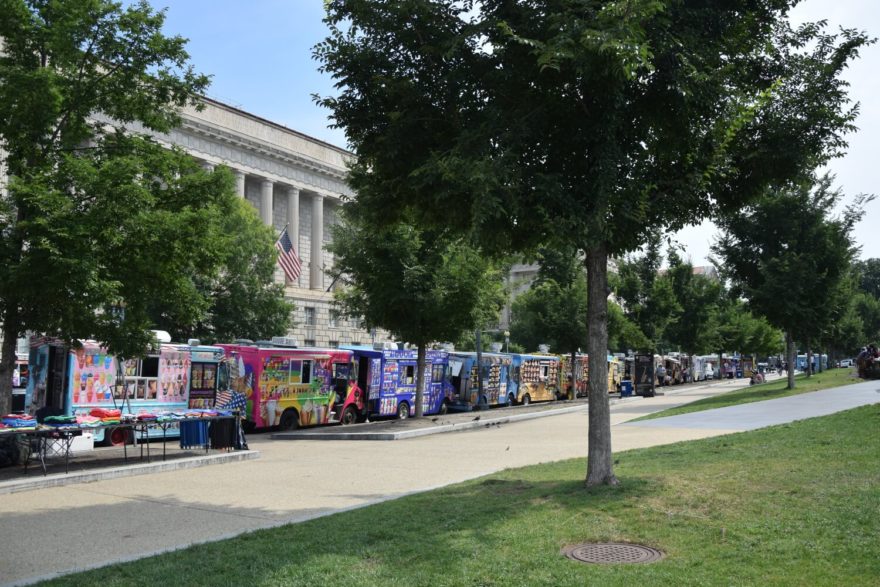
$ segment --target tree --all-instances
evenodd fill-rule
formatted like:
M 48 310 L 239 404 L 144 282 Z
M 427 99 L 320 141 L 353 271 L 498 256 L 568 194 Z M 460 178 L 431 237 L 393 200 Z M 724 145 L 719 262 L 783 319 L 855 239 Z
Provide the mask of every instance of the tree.
M 495 321 L 504 301 L 502 271 L 464 240 L 447 234 L 423 231 L 409 223 L 400 223 L 377 230 L 357 216 L 357 208 L 348 203 L 342 208 L 342 222 L 333 229 L 333 242 L 328 247 L 335 257 L 334 276 L 348 286 L 335 292 L 336 301 L 345 315 L 362 318 L 367 328 L 382 327 L 401 340 L 415 344 L 418 348 L 417 379 L 415 417 L 423 415 L 424 375 L 427 344 L 434 341 L 456 340 L 463 330 L 475 330 Z
M 781 331 L 775 328 L 762 317 L 755 316 L 744 301 L 738 299 L 722 302 L 714 331 L 714 348 L 719 354 L 719 361 L 724 351 L 733 351 L 758 355 L 775 355 L 781 350 L 783 335 Z
M 723 258 L 726 273 L 748 300 L 749 306 L 775 326 L 785 331 L 787 344 L 786 355 L 789 366 L 789 388 L 794 388 L 795 340 L 803 342 L 809 350 L 812 343 L 817 343 L 838 319 L 847 300 L 846 277 L 856 251 L 851 235 L 852 228 L 861 216 L 864 198 L 857 198 L 841 218 L 831 218 L 829 212 L 841 198 L 840 190 L 831 190 L 832 176 L 827 175 L 769 191 L 754 204 L 742 210 L 740 214 L 727 217 L 721 224 L 724 231 L 712 250 Z
M 638 256 L 631 255 L 619 261 L 616 274 L 610 279 L 617 298 L 621 301 L 625 316 L 635 324 L 646 337 L 648 343 L 643 349 L 652 352 L 663 350 L 667 336 L 667 330 L 679 321 L 682 309 L 674 289 L 674 281 L 666 274 L 661 272 L 661 235 L 657 232 L 651 233 L 642 255 Z
M 673 294 L 678 305 L 681 309 L 677 320 L 670 324 L 665 333 L 665 337 L 670 345 L 678 348 L 689 354 L 704 354 L 717 348 L 713 346 L 713 331 L 716 324 L 723 287 L 719 280 L 702 275 L 695 275 L 691 263 L 683 261 L 675 250 L 669 252 L 669 268 L 666 275 L 670 282 Z
M 511 337 L 527 349 L 534 351 L 541 344 L 548 344 L 555 353 L 572 353 L 586 347 L 586 276 L 582 276 L 566 287 L 553 280 L 538 281 L 527 291 L 517 297 L 512 304 Z
M 576 353 L 587 346 L 586 318 L 586 277 L 580 268 L 567 286 L 559 283 L 554 277 L 545 274 L 543 264 L 542 272 L 532 287 L 514 300 L 512 310 L 511 337 L 527 349 L 535 349 L 542 342 L 561 353 Z M 624 315 L 623 309 L 615 302 L 608 300 L 608 315 L 609 349 L 622 350 L 634 348 L 647 348 L 649 342 L 637 325 Z
M 228 341 L 238 338 L 257 340 L 284 334 L 289 329 L 294 306 L 284 299 L 284 285 L 274 282 L 277 259 L 274 243 L 276 236 L 272 228 L 265 226 L 250 203 L 236 196 L 228 213 L 221 220 L 217 248 L 221 256 L 219 273 L 207 275 L 200 270 L 190 275 L 199 293 L 198 299 L 206 301 L 207 305 L 195 320 L 177 310 L 178 302 L 159 299 L 149 313 L 156 326 L 169 332 L 174 340 L 186 340 L 193 337 L 208 343 Z
M 856 261 L 854 267 L 859 279 L 859 288 L 862 291 L 871 295 L 875 298 L 880 299 L 880 258 L 871 258 L 869 259 Z
M 397 214 L 410 214 L 420 225 L 444 227 L 475 235 L 488 250 L 525 251 L 539 243 L 572 247 L 582 252 L 588 276 L 588 319 L 591 397 L 600 399 L 590 409 L 587 485 L 617 484 L 612 465 L 604 354 L 607 348 L 607 257 L 635 250 L 654 228 L 675 229 L 716 211 L 734 210 L 768 184 L 791 175 L 843 146 L 842 136 L 852 121 L 840 72 L 866 39 L 850 30 L 831 37 L 815 26 L 793 31 L 782 20 L 792 1 L 730 1 L 723 6 L 649 0 L 568 2 L 447 1 L 409 0 L 379 5 L 368 0 L 327 1 L 329 37 L 315 48 L 315 56 L 337 81 L 339 96 L 320 99 L 346 133 L 357 158 L 349 178 L 367 215 L 377 224 L 392 222 Z
M 149 131 L 165 132 L 178 122 L 178 108 L 195 101 L 209 80 L 188 66 L 184 39 L 162 35 L 163 14 L 155 12 L 144 2 L 125 8 L 106 0 L 47 2 L 40 0 L 1 0 L 0 5 L 0 36 L 4 44 L 0 65 L 0 145 L 9 182 L 0 202 L 0 318 L 3 324 L 3 345 L 0 354 L 0 412 L 9 411 L 16 338 L 28 330 L 57 334 L 70 341 L 87 336 L 96 337 L 117 354 L 132 356 L 142 353 L 150 340 L 148 307 L 156 297 L 175 301 L 181 315 L 194 316 L 203 308 L 189 274 L 199 267 L 211 274 L 219 258 L 213 246 L 219 219 L 227 213 L 231 202 L 223 174 L 203 174 L 192 160 L 181 151 L 164 149 L 148 139 L 107 125 L 137 123 Z

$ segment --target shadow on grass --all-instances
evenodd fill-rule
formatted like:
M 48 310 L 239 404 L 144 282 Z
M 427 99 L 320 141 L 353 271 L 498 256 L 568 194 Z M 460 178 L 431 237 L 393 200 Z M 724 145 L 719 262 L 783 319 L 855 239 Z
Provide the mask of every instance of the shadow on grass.
M 249 533 L 227 541 L 203 545 L 58 581 L 67 585 L 402 585 L 558 585 L 809 584 L 813 585 L 870 584 L 864 579 L 879 576 L 876 509 L 880 504 L 875 481 L 880 478 L 876 424 L 880 408 L 871 406 L 845 413 L 749 433 L 616 454 L 621 486 L 584 489 L 582 458 L 512 470 L 449 487 L 302 523 Z M 585 541 L 639 542 L 665 550 L 669 557 L 656 565 L 579 566 L 559 555 L 563 545 Z M 283 499 L 297 499 L 294 487 Z

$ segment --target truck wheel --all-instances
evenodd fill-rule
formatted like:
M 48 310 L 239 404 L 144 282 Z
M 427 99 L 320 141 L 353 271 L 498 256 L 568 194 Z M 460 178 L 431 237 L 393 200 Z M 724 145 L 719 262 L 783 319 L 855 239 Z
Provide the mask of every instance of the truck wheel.
M 279 429 L 283 431 L 292 431 L 299 428 L 299 414 L 294 408 L 289 408 L 282 413 L 279 426 Z
M 444 415 L 448 414 L 449 408 L 449 406 L 448 401 L 444 400 L 441 405 L 438 414 L 440 415 Z
M 509 394 L 508 399 L 508 405 L 511 406 L 515 406 L 516 404 L 516 398 L 514 394 Z
M 410 414 L 410 410 L 408 402 L 401 402 L 398 406 L 397 414 L 397 418 L 401 420 L 405 420 L 409 418 Z
M 531 400 L 530 396 L 529 394 L 525 394 L 522 399 L 522 405 L 526 406 L 530 404 Z
M 350 425 L 356 423 L 358 420 L 358 416 L 357 411 L 355 407 L 350 405 L 344 409 L 341 419 L 341 425 Z

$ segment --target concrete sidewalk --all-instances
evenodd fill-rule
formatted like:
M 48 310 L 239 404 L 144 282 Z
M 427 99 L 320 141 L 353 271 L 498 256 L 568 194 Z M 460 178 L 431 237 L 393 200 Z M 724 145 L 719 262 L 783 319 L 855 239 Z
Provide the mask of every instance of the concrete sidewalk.
M 431 435 L 399 442 L 311 440 L 273 441 L 266 434 L 249 437 L 250 448 L 260 452 L 260 458 L 213 467 L 175 471 L 4 495 L 0 501 L 0 581 L 20 585 L 67 573 L 181 548 L 191 544 L 222 539 L 253 530 L 297 522 L 451 484 L 505 469 L 586 455 L 588 411 L 583 409 L 559 415 L 454 434 Z M 695 388 L 683 388 L 662 397 L 622 403 L 611 408 L 612 440 L 615 451 L 714 436 L 742 429 L 742 424 L 723 415 L 728 408 L 701 413 L 702 422 L 717 422 L 716 427 L 660 425 L 670 418 L 623 426 L 619 425 L 638 416 L 743 387 L 742 380 Z M 880 393 L 868 394 L 859 389 L 860 402 L 880 403 Z M 803 395 L 821 400 L 823 392 Z M 877 382 L 859 385 L 875 389 Z

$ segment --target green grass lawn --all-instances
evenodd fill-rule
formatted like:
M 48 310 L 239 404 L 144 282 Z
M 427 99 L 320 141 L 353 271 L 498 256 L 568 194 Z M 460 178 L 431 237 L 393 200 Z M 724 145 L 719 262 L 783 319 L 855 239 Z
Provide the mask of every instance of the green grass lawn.
M 787 389 L 787 377 L 763 384 L 755 385 L 696 401 L 686 405 L 647 415 L 633 420 L 634 421 L 651 419 L 718 408 L 747 403 L 772 399 L 821 390 L 860 382 L 856 375 L 856 369 L 845 368 L 828 370 L 815 374 L 809 378 L 804 375 L 799 375 L 795 377 L 796 382 L 795 389 L 791 390 Z
M 511 470 L 457 485 L 303 523 L 244 535 L 233 539 L 58 579 L 52 585 L 169 585 L 447 586 L 720 585 L 879 585 L 880 576 L 880 404 L 829 416 L 752 432 L 615 454 L 619 488 L 584 489 L 585 461 L 580 459 Z M 649 565 L 583 565 L 561 557 L 563 546 L 586 541 L 619 541 L 645 544 L 665 551 L 666 559 Z

